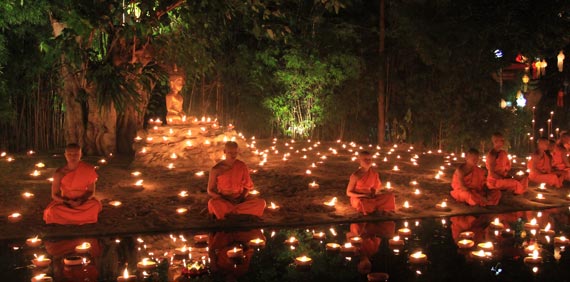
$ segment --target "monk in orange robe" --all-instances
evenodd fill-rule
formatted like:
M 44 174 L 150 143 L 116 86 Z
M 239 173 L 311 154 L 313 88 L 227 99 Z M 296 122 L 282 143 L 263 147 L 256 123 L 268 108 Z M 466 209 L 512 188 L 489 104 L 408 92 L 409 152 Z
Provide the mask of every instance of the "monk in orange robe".
M 209 255 L 212 261 L 210 268 L 211 271 L 224 277 L 224 281 L 235 281 L 249 272 L 251 260 L 255 254 L 254 247 L 250 247 L 248 244 L 251 240 L 259 238 L 266 241 L 266 238 L 259 228 L 253 230 L 234 232 L 217 232 L 209 237 L 208 245 L 209 249 Z M 227 252 L 235 247 L 240 247 L 243 251 L 243 256 L 237 260 L 233 260 L 229 258 Z
M 253 188 L 253 183 L 251 179 L 247 165 L 243 161 L 237 160 L 238 152 L 238 146 L 236 142 L 230 141 L 225 144 L 224 151 L 226 159 L 215 165 L 211 170 L 209 177 L 208 187 L 207 192 L 213 198 L 208 201 L 208 211 L 220 220 L 226 219 L 226 215 L 233 214 L 243 214 L 261 217 L 265 209 L 266 203 L 263 199 L 259 199 L 248 197 L 249 193 Z
M 553 171 L 557 174 L 563 176 L 563 180 L 570 181 L 570 161 L 568 157 L 568 151 L 567 146 L 570 146 L 570 134 L 566 133 L 563 133 L 554 147 L 551 151 Z
M 350 231 L 345 234 L 348 241 L 353 237 L 358 236 L 362 238 L 359 248 L 358 247 L 360 259 L 357 265 L 357 269 L 359 273 L 364 274 L 370 273 L 372 268 L 371 257 L 375 255 L 378 251 L 382 241 L 382 238 L 389 238 L 393 237 L 395 230 L 395 223 L 392 221 L 386 221 L 384 222 L 380 222 L 352 223 L 350 226 Z
M 509 174 L 511 168 L 511 164 L 506 152 L 502 149 L 504 145 L 504 136 L 500 133 L 494 133 L 492 137 L 493 149 L 487 154 L 486 163 L 486 167 L 488 171 L 487 180 L 487 187 L 492 190 L 508 190 L 517 195 L 525 193 L 528 186 L 528 178 L 525 177 L 519 180 L 513 178 Z
M 557 188 L 561 188 L 564 177 L 563 175 L 558 175 L 552 171 L 551 158 L 550 154 L 547 151 L 549 144 L 549 139 L 542 137 L 538 140 L 536 152 L 532 155 L 530 160 L 528 163 L 528 168 L 530 169 L 529 180 L 533 182 L 540 183 L 544 183 L 548 185 L 553 186 Z
M 350 178 L 346 193 L 350 198 L 351 205 L 358 211 L 366 215 L 378 211 L 395 211 L 395 198 L 393 193 L 375 194 L 382 188 L 378 172 L 375 171 L 372 167 L 372 155 L 367 151 L 363 151 L 359 153 L 359 158 L 360 168 L 350 176 Z
M 486 182 L 485 171 L 477 166 L 479 159 L 479 152 L 475 149 L 471 149 L 467 152 L 465 160 L 466 162 L 458 167 L 453 175 L 452 181 L 451 185 L 453 189 L 450 193 L 455 200 L 459 202 L 464 202 L 471 206 L 480 205 L 478 206 L 497 205 L 501 197 L 501 192 L 497 190 L 487 190 L 485 186 Z
M 98 219 L 98 215 L 102 208 L 101 202 L 94 198 L 95 188 L 95 183 L 98 176 L 93 166 L 81 161 L 81 148 L 76 144 L 71 144 L 66 147 L 65 156 L 67 162 L 66 166 L 60 168 L 55 172 L 51 190 L 51 194 L 53 200 L 44 211 L 43 219 L 47 223 L 78 225 L 96 223 Z

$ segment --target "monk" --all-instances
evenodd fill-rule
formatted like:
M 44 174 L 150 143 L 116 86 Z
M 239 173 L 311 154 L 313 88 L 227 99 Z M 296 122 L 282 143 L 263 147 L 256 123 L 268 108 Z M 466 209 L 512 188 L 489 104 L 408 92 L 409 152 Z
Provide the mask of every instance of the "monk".
M 266 203 L 263 199 L 259 199 L 248 197 L 249 193 L 253 188 L 253 183 L 251 179 L 247 165 L 243 161 L 237 160 L 238 152 L 238 143 L 230 141 L 225 144 L 224 151 L 225 159 L 217 164 L 212 168 L 210 173 L 207 191 L 211 198 L 208 203 L 208 211 L 212 214 L 219 220 L 225 219 L 227 215 L 243 214 L 261 217 L 265 209 Z
M 525 177 L 520 180 L 515 179 L 509 175 L 511 168 L 511 164 L 506 152 L 502 149 L 504 145 L 504 138 L 502 134 L 497 132 L 492 135 L 493 149 L 487 154 L 486 163 L 486 167 L 488 171 L 487 180 L 487 187 L 492 190 L 505 190 L 512 191 L 514 194 L 519 195 L 525 193 L 528 186 L 528 178 Z
M 54 175 L 52 184 L 51 193 L 53 200 L 44 211 L 43 219 L 48 224 L 58 224 L 79 225 L 92 223 L 96 223 L 98 219 L 98 215 L 102 208 L 101 202 L 94 198 L 95 188 L 95 183 L 98 177 L 94 167 L 80 160 L 82 155 L 80 146 L 76 144 L 68 144 L 65 150 L 65 156 L 67 163 L 64 167 L 57 169 Z
M 359 154 L 359 158 L 360 168 L 350 176 L 350 178 L 346 193 L 350 198 L 351 205 L 358 211 L 366 215 L 379 211 L 395 211 L 395 197 L 393 193 L 376 194 L 382 188 L 378 172 L 375 171 L 372 167 L 372 157 L 370 152 L 366 151 L 361 151 Z
M 570 161 L 568 157 L 568 151 L 567 146 L 570 146 L 570 134 L 566 133 L 562 133 L 559 139 L 552 150 L 551 149 L 552 163 L 553 171 L 557 174 L 561 175 L 563 178 L 563 180 L 570 181 Z
M 548 151 L 549 141 L 546 137 L 540 137 L 537 142 L 537 148 L 536 153 L 532 154 L 531 158 L 528 163 L 528 167 L 530 171 L 529 180 L 536 183 L 544 183 L 550 186 L 557 188 L 561 188 L 565 176 L 553 173 L 551 162 L 552 158 Z
M 472 148 L 467 153 L 465 159 L 465 163 L 460 165 L 454 172 L 451 185 L 453 189 L 450 193 L 455 200 L 459 202 L 464 202 L 471 206 L 480 205 L 478 206 L 497 205 L 501 197 L 501 192 L 497 190 L 490 190 L 486 189 L 486 185 L 485 171 L 477 166 L 479 159 L 479 151 Z

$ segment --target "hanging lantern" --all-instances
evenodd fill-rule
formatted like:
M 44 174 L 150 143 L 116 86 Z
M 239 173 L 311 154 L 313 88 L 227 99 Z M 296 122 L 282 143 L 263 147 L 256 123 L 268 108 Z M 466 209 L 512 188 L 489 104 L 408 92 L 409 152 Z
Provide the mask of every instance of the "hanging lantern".
M 562 50 L 561 50 L 557 56 L 557 65 L 559 72 L 563 72 L 563 64 L 565 57 L 565 56 Z

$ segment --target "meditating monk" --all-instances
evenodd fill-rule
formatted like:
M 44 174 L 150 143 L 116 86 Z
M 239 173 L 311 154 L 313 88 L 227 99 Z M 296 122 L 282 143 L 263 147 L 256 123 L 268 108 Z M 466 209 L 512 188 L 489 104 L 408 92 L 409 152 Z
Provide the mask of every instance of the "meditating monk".
M 528 167 L 530 171 L 529 176 L 529 180 L 536 183 L 543 183 L 557 188 L 561 188 L 565 176 L 554 173 L 553 174 L 551 162 L 552 159 L 550 154 L 547 150 L 549 145 L 549 140 L 544 137 L 540 137 L 537 142 L 537 148 L 536 153 L 532 154 L 531 158 L 528 163 Z
M 238 143 L 229 140 L 224 146 L 225 159 L 214 166 L 210 171 L 207 193 L 213 198 L 208 201 L 208 211 L 220 220 L 226 219 L 226 215 L 235 214 L 243 214 L 262 217 L 266 202 L 262 199 L 248 197 L 249 191 L 253 190 L 253 183 L 251 179 L 247 165 L 243 161 L 237 160 L 238 152 Z
M 493 149 L 487 154 L 486 163 L 486 167 L 488 171 L 487 178 L 487 187 L 492 190 L 508 190 L 517 195 L 525 193 L 528 186 L 528 178 L 524 177 L 519 180 L 513 178 L 509 173 L 511 169 L 511 164 L 506 152 L 502 149 L 504 145 L 504 138 L 502 134 L 497 132 L 492 135 Z
M 570 181 L 570 161 L 568 157 L 568 151 L 567 146 L 570 146 L 570 134 L 566 133 L 562 133 L 558 141 L 551 152 L 552 159 L 552 163 L 553 171 L 557 174 L 561 175 L 563 178 L 563 180 Z
M 65 155 L 67 162 L 66 166 L 60 168 L 55 172 L 51 189 L 52 201 L 44 211 L 43 219 L 47 223 L 78 225 L 92 223 L 96 223 L 98 219 L 98 215 L 102 208 L 101 202 L 94 198 L 95 188 L 95 183 L 98 176 L 93 166 L 81 161 L 81 148 L 76 144 L 70 144 L 66 146 Z
M 366 215 L 378 211 L 395 211 L 395 199 L 394 194 L 390 192 L 381 194 L 377 194 L 382 187 L 378 172 L 375 171 L 372 167 L 372 157 L 369 151 L 361 151 L 359 154 L 359 158 L 360 168 L 350 176 L 350 178 L 346 193 L 350 198 L 351 205 L 358 211 Z
M 472 206 L 480 205 L 478 206 L 497 205 L 501 197 L 501 192 L 497 190 L 489 190 L 485 187 L 486 182 L 485 171 L 477 166 L 479 159 L 479 151 L 472 148 L 467 153 L 465 157 L 465 163 L 460 165 L 454 172 L 451 185 L 453 189 L 450 193 L 453 198 L 459 202 L 464 202 Z

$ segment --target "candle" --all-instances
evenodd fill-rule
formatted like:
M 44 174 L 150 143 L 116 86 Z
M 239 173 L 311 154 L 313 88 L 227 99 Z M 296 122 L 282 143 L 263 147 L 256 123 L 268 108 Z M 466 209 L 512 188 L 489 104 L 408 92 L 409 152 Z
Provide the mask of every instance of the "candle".
M 254 190 L 249 191 L 248 194 L 253 197 L 257 197 L 260 193 L 259 191 L 254 189 Z
M 492 253 L 491 252 L 487 252 L 483 250 L 478 250 L 480 251 L 473 251 L 469 254 L 471 254 L 471 257 L 484 260 L 492 257 Z
M 483 242 L 485 243 L 480 243 L 476 246 L 479 246 L 477 247 L 485 251 L 490 251 L 494 250 L 494 246 L 492 242 Z
M 541 229 L 538 233 L 546 236 L 553 236 L 555 234 L 554 230 L 551 229 L 551 224 L 549 223 L 548 222 L 544 229 Z
M 462 239 L 457 242 L 458 247 L 461 249 L 468 249 L 473 247 L 474 245 L 474 241 L 469 239 Z
M 462 239 L 472 239 L 474 236 L 474 232 L 470 231 L 464 231 L 459 234 L 459 238 Z
M 419 251 L 414 253 L 409 256 L 409 262 L 412 264 L 423 264 L 427 263 L 427 255 L 422 253 L 422 251 Z
M 324 240 L 326 238 L 326 234 L 323 232 L 319 232 L 317 233 L 313 233 L 313 239 L 318 240 Z
M 396 165 L 395 165 L 392 170 L 395 171 L 399 171 L 400 170 L 398 166 Z
M 442 201 L 441 203 L 436 204 L 436 208 L 441 211 L 450 211 L 451 209 L 447 206 L 447 202 L 446 201 Z
M 538 226 L 536 218 L 532 218 L 534 219 L 531 219 L 531 221 L 524 224 L 524 228 L 527 229 L 537 229 L 539 228 L 539 224 Z
M 317 189 L 319 188 L 319 184 L 318 184 L 314 181 L 310 183 L 309 184 L 309 188 L 312 189 Z
M 44 274 L 40 274 L 33 277 L 32 276 L 31 282 L 52 282 L 53 280 L 53 278 Z
M 540 248 L 536 243 L 532 243 L 534 244 L 531 244 L 525 247 L 524 250 L 526 254 L 531 254 L 535 252 L 533 251 L 539 251 L 540 249 Z
M 324 202 L 324 205 L 331 207 L 335 207 L 336 201 L 337 203 L 337 198 L 335 197 L 333 197 L 330 201 L 326 202 Z
M 495 218 L 493 222 L 491 222 L 491 228 L 496 229 L 504 229 L 504 224 L 502 224 L 499 220 L 499 218 Z
M 280 206 L 277 205 L 273 202 L 271 202 L 269 206 L 266 207 L 271 211 L 275 211 L 279 210 Z
M 116 207 L 118 207 L 122 205 L 123 204 L 119 201 L 111 201 L 110 203 L 109 201 L 109 205 Z
M 176 255 L 187 255 L 189 251 L 189 250 L 185 244 L 183 247 L 179 248 L 175 248 L 174 253 Z
M 38 238 L 38 236 L 35 237 L 26 239 L 26 245 L 33 248 L 40 246 L 42 243 L 42 239 Z
M 298 269 L 301 268 L 303 269 L 308 268 L 312 265 L 312 260 L 311 258 L 306 256 L 307 255 L 303 255 L 303 256 L 295 258 L 295 264 Z
M 143 182 L 143 180 L 141 179 L 137 181 L 134 184 L 134 188 L 137 189 L 144 189 Z
M 37 170 L 34 170 L 30 175 L 33 177 L 37 177 L 41 175 L 41 172 Z
M 207 243 L 208 239 L 209 239 L 209 235 L 207 234 L 198 234 L 193 237 L 195 243 Z
M 286 244 L 292 246 L 297 246 L 299 242 L 298 241 L 295 237 L 292 236 L 284 242 Z
M 362 238 L 359 236 L 354 236 L 349 239 L 351 244 L 353 244 L 353 245 L 358 247 L 359 246 L 360 246 L 362 242 Z
M 256 238 L 251 240 L 250 240 L 248 244 L 251 247 L 259 247 L 257 248 L 265 247 L 266 241 L 260 238 Z
M 415 197 L 416 196 L 420 196 L 421 194 L 421 193 L 420 189 L 418 189 L 416 188 L 413 193 Z
M 14 223 L 18 222 L 22 219 L 22 215 L 20 213 L 16 212 L 11 214 L 8 216 L 8 221 Z
M 137 264 L 137 268 L 141 270 L 148 270 L 156 268 L 157 266 L 156 262 L 147 258 L 143 258 L 142 261 L 138 262 Z
M 29 192 L 24 192 L 23 194 L 22 192 L 22 197 L 26 199 L 28 199 L 34 197 L 34 194 Z
M 243 255 L 243 250 L 242 248 L 234 247 L 234 248 L 229 250 L 226 252 L 227 256 L 231 259 L 231 258 L 235 258 L 242 257 Z
M 132 282 L 136 281 L 136 276 L 134 275 L 130 275 L 126 267 L 122 275 L 117 278 L 117 282 Z
M 411 236 L 411 230 L 409 228 L 406 227 L 398 229 L 398 235 L 401 237 L 407 237 Z
M 136 143 L 137 142 L 140 142 L 143 138 L 137 135 L 134 139 Z
M 407 211 L 411 210 L 411 206 L 408 201 L 405 201 L 402 207 L 403 210 Z
M 76 246 L 75 248 L 75 252 L 80 253 L 88 253 L 91 248 L 91 244 L 87 242 L 83 242 L 82 244 Z
M 69 256 L 65 257 L 63 261 L 65 266 L 73 266 L 82 264 L 84 259 L 85 259 L 84 257 L 76 255 L 71 255 L 73 256 Z
M 325 249 L 326 247 L 326 251 L 330 253 L 335 253 L 340 251 L 341 249 L 341 245 L 336 243 L 327 243 Z
M 341 253 L 345 256 L 354 256 L 356 252 L 356 247 L 354 246 L 349 242 L 341 246 Z
M 542 257 L 539 256 L 539 254 L 538 250 L 534 250 L 532 254 L 529 256 L 524 258 L 524 263 L 527 264 L 541 264 L 542 262 Z
M 203 171 L 199 171 L 194 174 L 198 177 L 200 177 L 204 176 L 205 172 Z
M 560 236 L 558 237 L 554 237 L 554 242 L 555 246 L 567 246 L 569 244 L 569 240 L 564 236 Z
M 32 262 L 35 266 L 40 268 L 44 268 L 50 265 L 51 263 L 51 259 L 47 258 L 46 259 L 44 255 L 36 256 L 35 254 L 33 255 L 37 257 L 33 259 Z
M 392 247 L 397 247 L 402 246 L 404 245 L 404 241 L 400 239 L 400 236 L 395 236 L 391 239 L 389 239 L 389 246 Z
M 177 208 L 176 211 L 176 213 L 182 215 L 180 214 L 184 214 L 189 210 L 186 208 Z
M 535 200 L 541 202 L 545 200 L 545 198 L 542 193 L 538 193 L 535 198 Z
M 504 238 L 509 238 L 514 237 L 515 233 L 514 230 L 511 230 L 507 228 L 508 229 L 506 229 L 501 232 L 501 236 Z
M 368 282 L 387 282 L 389 279 L 389 275 L 386 273 L 378 272 L 375 272 L 367 274 L 367 278 Z

